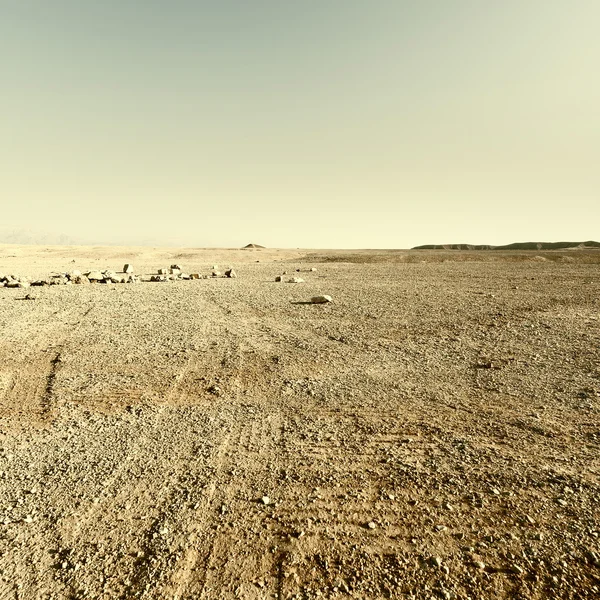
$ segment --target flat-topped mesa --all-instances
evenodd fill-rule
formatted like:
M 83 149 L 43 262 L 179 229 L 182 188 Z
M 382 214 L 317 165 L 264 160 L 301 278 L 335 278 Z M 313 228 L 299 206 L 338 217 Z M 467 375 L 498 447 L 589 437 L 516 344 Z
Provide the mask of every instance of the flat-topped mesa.
M 505 245 L 496 246 L 492 245 L 452 244 L 437 244 L 423 245 L 412 248 L 414 250 L 460 250 L 464 251 L 471 250 L 552 250 L 581 249 L 600 248 L 600 243 L 593 241 L 587 241 L 583 242 L 522 242 Z

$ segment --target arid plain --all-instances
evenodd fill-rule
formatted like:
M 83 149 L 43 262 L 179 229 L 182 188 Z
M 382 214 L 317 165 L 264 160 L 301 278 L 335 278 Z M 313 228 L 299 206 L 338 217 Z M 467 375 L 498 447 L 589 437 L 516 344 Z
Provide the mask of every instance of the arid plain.
M 481 599 L 599 598 L 600 590 L 600 250 L 544 252 L 233 250 L 138 248 L 35 247 L 0 245 L 0 272 L 41 277 L 53 271 L 120 269 L 128 262 L 144 277 L 176 262 L 187 271 L 210 275 L 213 265 L 234 268 L 239 277 L 153 283 L 72 285 L 0 290 L 0 599 L 33 599 L 406 598 Z M 298 270 L 305 283 L 275 283 L 275 276 Z M 332 296 L 331 304 L 315 305 L 306 302 L 319 293 Z

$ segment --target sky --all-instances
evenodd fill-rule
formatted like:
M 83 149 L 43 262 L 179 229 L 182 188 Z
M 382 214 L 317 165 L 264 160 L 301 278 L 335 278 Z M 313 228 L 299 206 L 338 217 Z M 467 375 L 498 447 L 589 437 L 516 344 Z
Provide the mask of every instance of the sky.
M 580 241 L 600 238 L 600 1 L 591 0 L 137 0 L 0 0 L 0 231 L 31 231 L 95 243 L 238 247 L 251 242 L 271 247 L 336 248 L 405 248 L 428 243 L 502 244 L 520 241 Z

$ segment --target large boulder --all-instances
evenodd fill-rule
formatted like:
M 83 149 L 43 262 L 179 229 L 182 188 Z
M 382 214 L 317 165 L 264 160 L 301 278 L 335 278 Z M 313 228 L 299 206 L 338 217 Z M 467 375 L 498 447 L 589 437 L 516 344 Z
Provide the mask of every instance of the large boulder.
M 89 278 L 82 274 L 70 278 L 72 279 L 69 280 L 74 284 L 89 284 L 90 282 Z
M 60 275 L 55 275 L 50 278 L 50 285 L 66 285 L 69 281 L 69 279 L 64 275 L 62 275 L 58 274 Z
M 96 282 L 103 281 L 105 277 L 105 276 L 101 271 L 93 270 L 95 271 L 91 271 L 86 274 L 87 278 L 92 282 Z
M 126 263 L 123 268 L 123 273 L 128 274 L 134 273 L 133 272 L 134 270 L 132 265 L 128 263 Z

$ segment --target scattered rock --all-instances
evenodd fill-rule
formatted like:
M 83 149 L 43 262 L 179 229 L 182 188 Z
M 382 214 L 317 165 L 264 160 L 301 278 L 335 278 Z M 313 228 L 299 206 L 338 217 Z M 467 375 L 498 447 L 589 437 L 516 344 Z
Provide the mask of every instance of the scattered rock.
M 323 295 L 319 296 L 316 296 L 311 298 L 311 303 L 316 304 L 320 304 L 329 303 L 333 301 L 331 296 L 327 295 Z
M 231 268 L 225 271 L 225 276 L 228 278 L 237 278 L 237 275 L 235 271 Z
M 521 574 L 524 572 L 522 568 L 520 566 L 516 565 L 511 565 L 511 566 L 509 569 L 510 572 L 517 574 Z
M 271 504 L 271 498 L 270 500 L 269 496 L 263 496 L 261 499 L 262 504 L 267 505 Z
M 299 277 L 293 277 L 289 279 L 288 278 L 288 283 L 303 283 L 304 281 L 305 280 Z
M 128 263 L 124 265 L 123 269 L 123 273 L 128 274 L 134 273 L 133 272 L 133 266 L 130 264 Z

